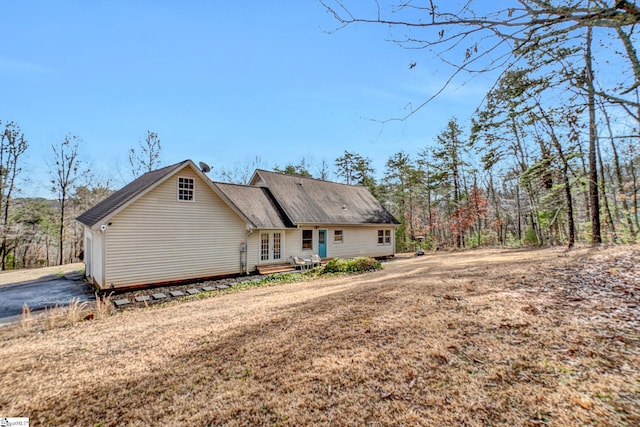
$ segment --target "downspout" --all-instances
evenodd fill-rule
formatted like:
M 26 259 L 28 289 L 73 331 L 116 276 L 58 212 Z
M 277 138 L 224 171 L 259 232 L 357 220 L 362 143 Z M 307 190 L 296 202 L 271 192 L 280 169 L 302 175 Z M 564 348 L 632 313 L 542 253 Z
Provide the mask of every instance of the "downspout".
M 244 258 L 245 256 L 244 263 L 244 271 L 245 275 L 249 275 L 248 268 L 248 252 L 249 236 L 253 233 L 253 229 L 249 228 L 246 234 L 245 245 L 245 249 Z
M 106 286 L 106 234 L 107 226 L 103 224 L 100 228 L 102 236 L 102 260 L 101 264 L 102 276 L 102 284 L 98 286 L 103 290 Z

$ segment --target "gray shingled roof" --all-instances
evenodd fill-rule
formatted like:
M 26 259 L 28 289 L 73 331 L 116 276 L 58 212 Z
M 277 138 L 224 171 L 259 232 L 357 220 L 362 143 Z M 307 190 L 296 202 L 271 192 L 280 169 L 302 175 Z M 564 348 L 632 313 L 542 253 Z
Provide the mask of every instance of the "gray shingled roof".
M 361 224 L 398 224 L 397 220 L 378 202 L 366 188 L 362 187 L 294 176 L 261 170 L 255 172 L 253 183 L 257 184 L 255 176 L 260 177 L 292 222 L 296 224 L 334 224 L 338 225 Z
M 376 200 L 366 188 L 320 180 L 304 178 L 261 170 L 257 170 L 254 175 L 254 183 L 262 186 L 249 186 L 221 183 L 212 183 L 235 209 L 255 226 L 260 229 L 281 229 L 303 224 L 345 225 L 354 224 L 398 224 L 397 220 Z M 195 168 L 190 159 L 176 164 L 144 174 L 76 218 L 80 222 L 90 227 L 95 226 L 174 173 L 190 163 Z M 258 178 L 262 179 L 262 183 L 257 183 Z
M 214 185 L 250 220 L 253 225 L 259 229 L 279 229 L 295 227 L 276 203 L 267 188 L 223 183 L 216 182 Z
M 125 186 L 80 215 L 76 219 L 83 224 L 92 227 L 100 222 L 123 206 L 137 197 L 149 188 L 155 185 L 174 172 L 192 161 L 186 159 L 185 161 L 153 171 L 144 174 L 135 180 Z

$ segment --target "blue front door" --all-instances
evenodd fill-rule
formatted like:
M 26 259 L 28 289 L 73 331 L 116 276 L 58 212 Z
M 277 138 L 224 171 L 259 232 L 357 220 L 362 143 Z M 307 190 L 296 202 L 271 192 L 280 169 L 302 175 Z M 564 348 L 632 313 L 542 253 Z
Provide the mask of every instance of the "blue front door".
M 318 233 L 318 255 L 322 258 L 326 258 L 327 254 L 326 249 L 326 234 L 327 230 L 319 230 Z

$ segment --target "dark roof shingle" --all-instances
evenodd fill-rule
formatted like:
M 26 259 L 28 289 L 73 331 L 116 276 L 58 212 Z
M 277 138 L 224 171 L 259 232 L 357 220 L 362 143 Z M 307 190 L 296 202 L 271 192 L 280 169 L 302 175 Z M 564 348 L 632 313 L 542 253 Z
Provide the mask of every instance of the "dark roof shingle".
M 305 224 L 339 225 L 378 224 L 398 224 L 397 220 L 363 187 L 299 177 L 261 170 L 256 170 L 253 181 L 251 186 L 208 182 L 223 195 L 232 206 L 258 229 L 283 229 Z M 193 168 L 197 168 L 190 159 L 144 174 L 76 218 L 80 222 L 88 226 L 93 227 L 177 171 L 190 164 Z
M 305 178 L 257 169 L 256 174 L 269 189 L 277 201 L 294 224 L 334 224 L 338 225 L 359 224 L 398 224 L 398 221 L 373 196 L 365 187 L 350 185 L 315 179 Z
M 228 199 L 232 203 L 238 208 L 257 229 L 279 229 L 295 227 L 276 203 L 267 188 L 215 182 L 214 184 Z

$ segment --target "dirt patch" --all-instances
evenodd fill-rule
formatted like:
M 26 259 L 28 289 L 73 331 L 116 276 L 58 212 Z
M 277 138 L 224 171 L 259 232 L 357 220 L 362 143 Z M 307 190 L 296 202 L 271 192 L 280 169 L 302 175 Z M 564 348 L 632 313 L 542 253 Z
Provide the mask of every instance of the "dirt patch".
M 341 277 L 249 290 L 209 299 L 121 312 L 111 317 L 38 334 L 28 330 L 16 338 L 20 325 L 0 331 L 0 411 L 3 416 L 29 416 L 34 424 L 93 425 L 205 424 L 234 426 L 257 425 L 637 425 L 640 421 L 640 330 L 637 313 L 640 296 L 639 249 L 630 247 L 601 250 L 489 250 L 437 254 L 386 263 L 382 271 L 357 276 Z

